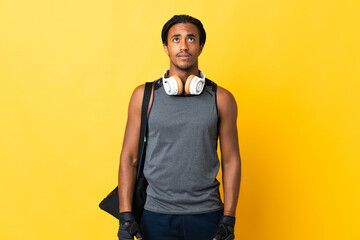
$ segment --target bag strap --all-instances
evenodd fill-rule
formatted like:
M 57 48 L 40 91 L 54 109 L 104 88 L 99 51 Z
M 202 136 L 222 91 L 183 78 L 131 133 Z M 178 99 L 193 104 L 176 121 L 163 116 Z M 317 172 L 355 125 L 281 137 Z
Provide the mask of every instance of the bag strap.
M 138 167 L 137 180 L 139 176 L 143 174 L 143 168 L 145 160 L 144 158 L 143 160 L 144 154 L 144 152 L 146 144 L 147 121 L 148 121 L 148 108 L 150 100 L 152 90 L 153 86 L 153 82 L 146 82 L 145 85 L 144 95 L 143 98 L 141 116 L 141 125 L 140 129 L 139 148 L 139 152 L 138 159 L 140 159 L 140 161 Z

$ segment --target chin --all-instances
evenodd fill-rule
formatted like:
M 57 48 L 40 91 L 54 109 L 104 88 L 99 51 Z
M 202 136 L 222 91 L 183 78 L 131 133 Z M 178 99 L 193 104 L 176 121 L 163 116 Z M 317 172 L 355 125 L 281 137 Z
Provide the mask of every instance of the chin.
M 175 65 L 178 69 L 186 71 L 186 70 L 190 70 L 193 66 L 194 65 Z

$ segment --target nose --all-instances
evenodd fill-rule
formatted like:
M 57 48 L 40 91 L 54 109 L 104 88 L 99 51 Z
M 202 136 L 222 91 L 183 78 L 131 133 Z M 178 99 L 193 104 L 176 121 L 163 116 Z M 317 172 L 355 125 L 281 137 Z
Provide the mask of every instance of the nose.
M 181 50 L 183 51 L 188 50 L 187 42 L 186 39 L 184 39 L 180 41 L 180 50 Z

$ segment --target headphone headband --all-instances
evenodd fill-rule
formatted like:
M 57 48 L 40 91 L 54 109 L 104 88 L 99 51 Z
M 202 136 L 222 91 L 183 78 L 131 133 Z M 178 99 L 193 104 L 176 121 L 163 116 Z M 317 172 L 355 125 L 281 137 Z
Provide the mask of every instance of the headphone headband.
M 165 78 L 166 80 L 168 75 L 169 69 L 167 69 L 163 75 L 162 80 L 163 78 L 163 82 Z M 199 72 L 201 79 L 205 80 L 205 76 L 201 70 L 199 70 Z

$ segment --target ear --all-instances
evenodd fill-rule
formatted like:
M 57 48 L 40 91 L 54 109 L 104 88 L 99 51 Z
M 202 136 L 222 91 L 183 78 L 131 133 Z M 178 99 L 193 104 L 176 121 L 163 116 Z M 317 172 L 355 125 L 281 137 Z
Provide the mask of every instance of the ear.
M 163 43 L 163 47 L 167 55 L 169 56 L 169 54 L 168 47 L 164 44 Z
M 199 56 L 201 54 L 204 46 L 204 44 L 201 44 L 200 47 L 200 51 Z

